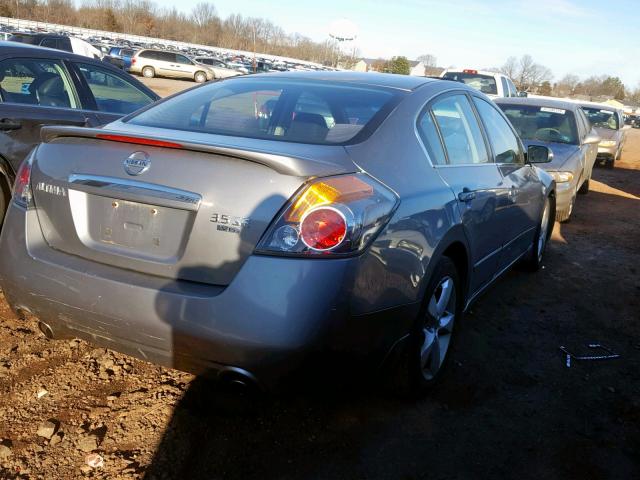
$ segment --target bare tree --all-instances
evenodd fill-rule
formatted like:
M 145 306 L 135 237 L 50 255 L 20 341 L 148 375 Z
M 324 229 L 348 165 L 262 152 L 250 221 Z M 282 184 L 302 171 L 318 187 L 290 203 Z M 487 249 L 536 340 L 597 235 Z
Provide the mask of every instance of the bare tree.
M 518 59 L 515 57 L 509 57 L 505 63 L 500 69 L 500 71 L 511 78 L 516 84 L 519 90 L 527 91 L 537 88 L 545 82 L 549 82 L 553 77 L 551 70 L 542 65 L 535 63 L 532 57 L 527 54 Z
M 437 65 L 437 57 L 431 54 L 424 54 L 417 57 L 415 61 L 421 61 L 424 65 L 426 67 L 436 67 Z
M 516 57 L 512 56 L 507 59 L 507 60 L 503 66 L 498 69 L 499 72 L 504 74 L 510 78 L 515 79 L 517 75 L 518 69 L 518 61 Z

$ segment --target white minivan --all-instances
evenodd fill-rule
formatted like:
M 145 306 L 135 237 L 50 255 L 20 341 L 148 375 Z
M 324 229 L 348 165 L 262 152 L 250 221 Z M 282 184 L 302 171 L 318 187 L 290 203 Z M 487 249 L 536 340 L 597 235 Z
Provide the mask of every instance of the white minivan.
M 466 84 L 490 97 L 511 97 L 526 96 L 526 94 L 519 94 L 512 80 L 507 76 L 503 74 L 494 72 L 471 69 L 447 69 L 441 74 L 441 78 L 460 82 Z

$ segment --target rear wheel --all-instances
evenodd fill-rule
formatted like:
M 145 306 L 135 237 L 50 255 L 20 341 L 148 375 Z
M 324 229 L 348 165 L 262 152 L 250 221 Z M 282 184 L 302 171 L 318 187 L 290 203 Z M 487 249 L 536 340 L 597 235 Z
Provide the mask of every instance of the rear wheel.
M 454 325 L 459 322 L 462 314 L 462 292 L 459 274 L 453 261 L 447 257 L 442 257 L 437 264 L 427 287 L 425 297 L 425 302 L 418 317 L 415 322 L 409 339 L 407 364 L 402 367 L 407 369 L 399 374 L 408 377 L 408 387 L 413 394 L 423 394 L 439 379 L 448 362 L 454 339 Z
M 155 77 L 155 70 L 151 67 L 144 67 L 142 70 L 142 75 L 147 78 L 151 78 Z
M 203 83 L 207 81 L 207 77 L 205 73 L 200 71 L 198 73 L 197 71 L 194 77 L 195 82 L 199 83 Z
M 10 198 L 10 191 L 9 186 L 8 188 L 9 183 L 5 177 L 0 176 L 0 229 L 1 229 L 7 209 L 9 204 Z

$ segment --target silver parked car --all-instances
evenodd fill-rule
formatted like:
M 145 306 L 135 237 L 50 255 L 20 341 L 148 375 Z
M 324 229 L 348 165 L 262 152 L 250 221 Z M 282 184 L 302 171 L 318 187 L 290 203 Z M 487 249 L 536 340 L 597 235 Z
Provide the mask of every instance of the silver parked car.
M 463 310 L 502 273 L 519 260 L 535 270 L 540 264 L 554 220 L 555 186 L 553 179 L 525 159 L 544 160 L 550 155 L 546 146 L 530 146 L 527 152 L 503 113 L 484 95 L 462 84 L 409 76 L 344 72 L 300 72 L 237 77 L 185 92 L 102 128 L 46 127 L 42 143 L 22 166 L 1 238 L 0 283 L 11 307 L 40 318 L 42 331 L 54 336 L 76 335 L 89 341 L 175 368 L 218 376 L 221 381 L 252 382 L 269 387 L 316 359 L 328 360 L 322 370 L 337 364 L 336 372 L 361 361 L 370 368 L 393 365 L 404 383 L 421 392 L 440 375 Z
M 148 78 L 152 78 L 157 76 L 193 80 L 198 83 L 203 83 L 215 78 L 213 71 L 207 66 L 193 61 L 186 56 L 178 53 L 159 50 L 144 49 L 135 53 L 131 60 L 130 73 L 136 73 Z
M 227 67 L 223 61 L 218 59 L 214 57 L 195 57 L 194 60 L 196 62 L 205 65 L 212 71 L 214 75 L 214 79 L 221 79 L 239 75 L 243 74 L 236 70 Z
M 567 222 L 572 214 L 578 193 L 583 194 L 588 193 L 591 176 L 598 152 L 598 145 L 600 138 L 593 128 L 578 104 L 557 100 L 542 98 L 520 98 L 516 99 L 495 99 L 496 103 L 505 113 L 526 145 L 534 143 L 547 146 L 553 154 L 548 163 L 542 163 L 540 166 L 553 176 L 556 182 L 556 219 L 561 222 Z
M 632 128 L 624 124 L 623 117 L 623 112 L 613 107 L 602 104 L 582 104 L 582 108 L 585 113 L 601 138 L 598 150 L 597 160 L 602 163 L 612 168 L 615 166 L 615 162 L 621 158 L 622 152 L 626 138 L 626 132 Z

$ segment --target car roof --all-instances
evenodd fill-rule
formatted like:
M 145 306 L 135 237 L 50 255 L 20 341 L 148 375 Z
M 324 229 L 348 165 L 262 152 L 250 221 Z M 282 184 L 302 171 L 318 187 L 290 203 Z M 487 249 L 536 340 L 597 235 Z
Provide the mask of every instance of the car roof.
M 249 77 L 242 77 L 243 79 L 260 78 L 270 78 L 287 79 L 328 82 L 347 83 L 364 86 L 376 86 L 411 91 L 425 84 L 439 81 L 430 78 L 405 75 L 365 72 L 341 71 L 298 71 L 296 72 L 286 72 L 259 74 L 252 75 Z
M 493 100 L 496 104 L 515 105 L 527 105 L 551 108 L 556 108 L 575 112 L 580 108 L 580 104 L 558 99 L 538 97 L 527 97 L 523 98 L 517 97 L 511 97 L 507 98 L 497 98 Z
M 67 36 L 59 34 L 54 33 L 38 32 L 34 33 L 26 32 L 11 32 L 13 36 L 33 37 L 40 38 L 45 38 L 43 37 L 59 39 L 62 38 L 68 38 Z
M 24 55 L 36 52 L 42 58 L 59 58 L 63 57 L 76 60 L 89 60 L 95 63 L 93 59 L 62 50 L 53 49 L 29 44 L 11 41 L 0 41 L 0 58 L 5 57 L 10 57 L 16 55 Z

